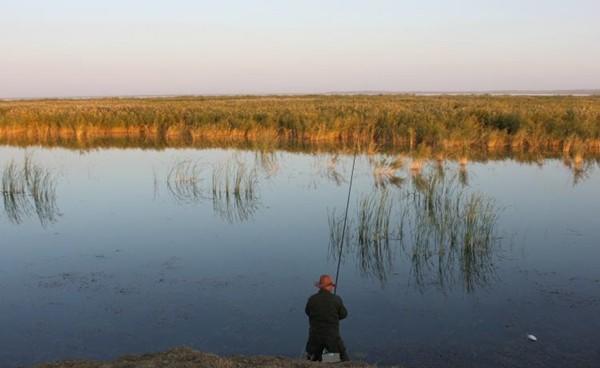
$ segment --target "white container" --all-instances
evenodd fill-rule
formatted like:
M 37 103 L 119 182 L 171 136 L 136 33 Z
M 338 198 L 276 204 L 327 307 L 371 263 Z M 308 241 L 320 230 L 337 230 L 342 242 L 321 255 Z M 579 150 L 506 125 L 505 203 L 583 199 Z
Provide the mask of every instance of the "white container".
M 340 355 L 339 353 L 331 353 L 327 352 L 329 353 L 323 353 L 322 356 L 322 362 L 325 363 L 336 363 L 341 362 Z

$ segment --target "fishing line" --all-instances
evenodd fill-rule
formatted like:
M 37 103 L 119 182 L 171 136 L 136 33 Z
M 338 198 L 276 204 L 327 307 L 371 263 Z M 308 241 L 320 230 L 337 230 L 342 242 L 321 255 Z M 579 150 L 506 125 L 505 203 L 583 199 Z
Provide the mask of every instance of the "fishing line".
M 336 286 L 334 290 L 334 294 L 338 293 L 337 292 L 338 281 L 343 248 L 345 236 L 349 206 L 349 204 L 353 182 L 353 178 L 354 174 L 356 158 L 357 154 L 357 148 L 355 148 L 352 166 L 348 193 L 344 219 L 341 238 L 340 243 L 340 248 L 339 252 L 337 268 L 336 272 L 335 283 Z

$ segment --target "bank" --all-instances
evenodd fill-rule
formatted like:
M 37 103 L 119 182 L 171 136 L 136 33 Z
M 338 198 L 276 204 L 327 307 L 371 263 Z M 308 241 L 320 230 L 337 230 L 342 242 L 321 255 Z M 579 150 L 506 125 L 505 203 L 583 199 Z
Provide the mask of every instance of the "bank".
M 307 362 L 303 360 L 277 356 L 255 356 L 251 357 L 241 356 L 221 357 L 213 354 L 197 351 L 187 347 L 179 347 L 164 352 L 136 355 L 129 355 L 110 361 L 72 360 L 39 364 L 34 368 L 160 368 L 252 368 L 256 367 L 275 368 L 304 368 L 329 366 L 349 368 L 366 368 L 375 366 L 360 362 L 348 362 L 331 364 Z

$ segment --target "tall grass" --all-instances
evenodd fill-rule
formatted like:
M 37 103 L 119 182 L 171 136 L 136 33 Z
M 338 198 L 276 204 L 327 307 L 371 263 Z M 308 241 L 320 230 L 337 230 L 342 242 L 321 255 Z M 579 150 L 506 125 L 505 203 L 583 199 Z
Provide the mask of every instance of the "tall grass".
M 55 176 L 47 169 L 35 163 L 30 155 L 26 155 L 21 165 L 12 160 L 4 167 L 2 174 L 2 196 L 5 213 L 10 221 L 17 224 L 21 223 L 29 216 L 36 215 L 43 227 L 56 221 L 60 215 L 56 200 L 56 183 Z
M 492 200 L 480 193 L 467 193 L 461 187 L 457 175 L 447 175 L 434 166 L 427 172 L 412 176 L 409 185 L 399 187 L 376 187 L 373 192 L 360 196 L 356 205 L 357 213 L 349 219 L 346 239 L 347 253 L 355 256 L 361 272 L 385 282 L 393 268 L 396 252 L 405 255 L 411 267 L 412 278 L 419 289 L 435 282 L 441 289 L 460 283 L 468 293 L 477 287 L 485 285 L 494 272 L 494 254 L 497 244 L 496 228 L 498 209 Z M 331 254 L 336 258 L 339 251 L 342 223 L 343 219 L 331 210 L 329 217 Z
M 416 150 L 420 147 L 453 152 L 466 151 L 565 152 L 571 155 L 600 152 L 600 97 L 442 96 L 387 95 L 383 96 L 218 97 L 201 98 L 129 99 L 6 101 L 0 101 L 0 140 L 7 142 L 49 143 L 89 145 L 102 144 L 111 138 L 125 139 L 143 145 L 201 145 L 210 142 L 221 144 L 236 144 L 247 142 L 269 145 L 285 143 L 318 146 L 359 147 L 364 150 L 374 147 L 405 147 Z
M 443 178 L 434 173 L 414 181 L 414 190 L 406 194 L 404 198 L 402 220 L 399 225 L 400 239 L 411 261 L 413 274 L 417 285 L 424 285 L 428 282 L 434 282 L 442 287 L 455 281 L 458 276 L 467 292 L 487 283 L 489 277 L 493 272 L 492 256 L 496 242 L 495 230 L 498 210 L 493 201 L 480 193 L 467 193 L 461 189 L 457 175 Z
M 258 196 L 257 189 L 258 179 L 256 169 L 248 169 L 243 163 L 236 160 L 230 160 L 214 168 L 212 178 L 212 201 L 214 211 L 222 218 L 230 223 L 246 221 L 249 220 L 258 208 Z
M 206 192 L 202 185 L 201 168 L 198 162 L 187 160 L 176 162 L 168 173 L 166 182 L 167 184 L 167 188 L 172 196 L 178 201 L 184 203 L 192 203 L 207 198 Z
M 258 208 L 258 175 L 257 170 L 260 165 L 266 165 L 265 170 L 272 174 L 272 165 L 275 165 L 274 156 L 268 159 L 257 155 L 255 167 L 251 169 L 236 157 L 215 164 L 211 167 L 212 171 L 209 177 L 203 177 L 203 167 L 198 161 L 190 160 L 177 161 L 168 172 L 166 179 L 166 185 L 172 198 L 177 202 L 183 204 L 190 204 L 208 202 L 212 203 L 213 211 L 220 217 L 230 223 L 241 222 L 249 220 Z

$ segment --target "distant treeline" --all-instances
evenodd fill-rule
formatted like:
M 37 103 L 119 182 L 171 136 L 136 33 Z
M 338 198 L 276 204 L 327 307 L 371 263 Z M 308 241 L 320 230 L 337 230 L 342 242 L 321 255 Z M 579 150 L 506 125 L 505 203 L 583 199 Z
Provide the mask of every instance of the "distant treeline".
M 0 101 L 0 140 L 5 143 L 25 141 L 40 144 L 50 144 L 60 141 L 92 142 L 125 137 L 130 139 L 177 145 L 188 144 L 259 142 L 323 145 L 358 146 L 362 149 L 398 147 L 427 151 L 443 151 L 496 150 L 560 152 L 572 155 L 600 152 L 600 97 L 533 96 L 422 96 L 400 95 L 366 96 L 319 96 L 263 97 L 244 96 L 234 97 L 213 97 L 67 100 Z

